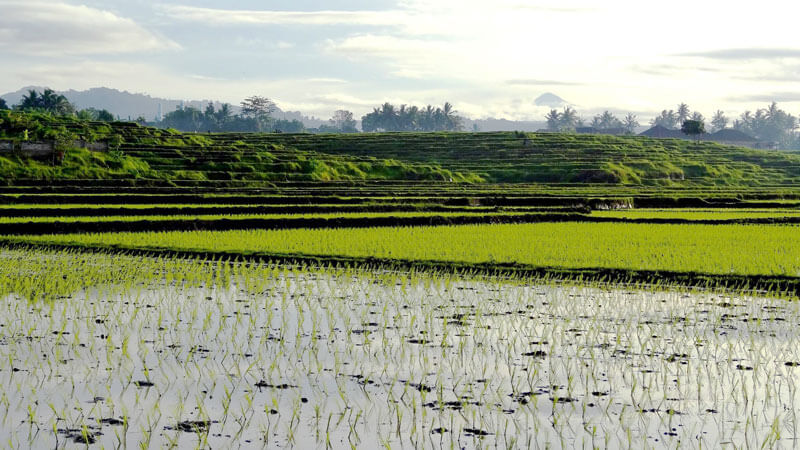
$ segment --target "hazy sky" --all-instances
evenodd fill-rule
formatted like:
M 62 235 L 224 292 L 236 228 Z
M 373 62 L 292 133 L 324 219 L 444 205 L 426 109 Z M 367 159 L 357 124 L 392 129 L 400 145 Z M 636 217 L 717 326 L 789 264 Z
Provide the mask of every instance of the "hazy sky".
M 82 89 L 103 86 L 171 98 L 220 100 L 235 103 L 252 94 L 270 96 L 283 108 L 326 117 L 341 107 L 363 114 L 384 101 L 415 104 L 452 102 L 465 116 L 541 120 L 545 111 L 532 102 L 541 93 L 552 92 L 574 104 L 584 116 L 603 108 L 636 112 L 643 119 L 683 101 L 709 117 L 718 108 L 732 115 L 777 101 L 789 112 L 800 113 L 800 1 L 768 0 L 750 3 L 709 0 L 678 0 L 662 3 L 634 1 L 412 0 L 260 0 L 220 1 L 130 0 L 0 0 L 0 93 L 31 85 L 45 85 L 58 89 Z

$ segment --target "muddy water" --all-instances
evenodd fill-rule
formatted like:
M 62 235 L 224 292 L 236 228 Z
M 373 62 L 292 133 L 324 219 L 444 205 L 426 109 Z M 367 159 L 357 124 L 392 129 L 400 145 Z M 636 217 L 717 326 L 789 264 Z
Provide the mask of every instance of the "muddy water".
M 462 280 L 398 279 L 379 274 L 344 275 L 327 272 L 243 272 L 234 282 L 187 287 L 182 280 L 153 280 L 122 292 L 96 285 L 49 304 L 32 304 L 11 294 L 0 305 L 0 442 L 13 447 L 137 446 L 218 447 L 436 447 L 718 447 L 722 445 L 784 447 L 795 446 L 800 354 L 798 304 L 779 299 L 728 297 L 710 293 L 652 292 Z

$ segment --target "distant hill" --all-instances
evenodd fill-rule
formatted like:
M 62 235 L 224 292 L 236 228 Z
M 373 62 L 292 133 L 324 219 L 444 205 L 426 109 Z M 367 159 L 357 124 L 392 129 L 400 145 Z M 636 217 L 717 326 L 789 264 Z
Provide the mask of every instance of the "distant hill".
M 541 95 L 534 100 L 535 105 L 540 106 L 544 106 L 554 108 L 565 106 L 569 103 L 557 95 L 550 93 L 546 93 Z
M 65 97 L 79 109 L 90 108 L 105 109 L 124 120 L 136 118 L 142 116 L 149 121 L 153 121 L 158 115 L 160 104 L 162 114 L 167 114 L 182 105 L 189 106 L 203 110 L 209 103 L 213 103 L 217 109 L 222 106 L 222 102 L 210 100 L 192 100 L 188 101 L 153 97 L 146 94 L 134 93 L 103 87 L 99 87 L 83 91 L 70 90 L 57 92 Z M 274 114 L 276 118 L 291 120 L 300 120 L 308 127 L 316 127 L 327 121 L 318 118 L 305 116 L 301 113 L 296 111 L 284 111 L 279 108 Z M 18 104 L 31 88 L 42 92 L 45 87 L 37 86 L 28 86 L 17 91 L 0 95 L 10 105 Z M 232 104 L 234 113 L 238 113 L 238 106 Z

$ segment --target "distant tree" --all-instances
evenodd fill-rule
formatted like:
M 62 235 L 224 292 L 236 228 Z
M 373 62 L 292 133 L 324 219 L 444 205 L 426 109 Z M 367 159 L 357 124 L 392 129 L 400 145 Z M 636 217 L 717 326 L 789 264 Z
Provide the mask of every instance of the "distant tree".
M 285 119 L 275 120 L 273 131 L 284 133 L 301 133 L 306 131 L 304 124 L 300 121 L 295 119 L 290 121 Z
M 561 131 L 574 131 L 577 126 L 578 126 L 579 120 L 577 112 L 571 107 L 565 107 L 559 116 L 559 123 Z
M 339 132 L 344 133 L 355 133 L 358 131 L 356 127 L 356 121 L 353 116 L 353 113 L 347 110 L 337 110 L 329 121 L 330 125 Z
M 374 108 L 372 112 L 362 116 L 362 130 L 365 132 L 371 132 L 378 131 L 381 124 L 380 115 L 380 111 L 378 108 Z
M 23 95 L 20 104 L 15 108 L 25 111 L 39 111 L 46 112 L 57 115 L 71 115 L 75 113 L 75 109 L 65 96 L 58 94 L 51 89 L 46 89 L 41 93 L 35 90 L 29 90 L 27 95 Z
M 224 102 L 220 108 L 220 109 L 216 111 L 215 115 L 215 119 L 218 125 L 223 129 L 227 123 L 231 120 L 232 115 L 230 105 Z
M 395 106 L 388 102 L 386 102 L 381 106 L 380 115 L 381 128 L 387 131 L 398 131 L 398 114 L 396 110 Z
M 705 122 L 705 117 L 699 112 L 696 111 L 691 114 L 690 120 L 702 122 Z
M 77 112 L 77 116 L 79 119 L 92 121 L 113 122 L 115 118 L 112 113 L 104 109 L 100 110 L 93 108 L 87 108 Z
M 165 128 L 172 128 L 183 131 L 208 131 L 209 129 L 204 113 L 193 107 L 186 107 L 182 108 L 178 107 L 175 111 L 165 114 L 159 126 Z
M 677 119 L 677 123 L 683 124 L 686 120 L 690 119 L 690 110 L 689 106 L 685 103 L 679 103 L 676 113 Z
M 40 99 L 38 91 L 34 90 L 28 90 L 28 94 L 24 94 L 20 102 L 17 106 L 18 109 L 23 110 L 32 110 L 41 107 L 43 103 Z
M 387 102 L 379 108 L 374 108 L 372 112 L 362 117 L 362 130 L 366 132 L 381 131 L 460 131 L 463 127 L 463 120 L 457 113 L 452 104 L 447 102 L 440 108 L 435 108 L 430 105 L 424 108 L 413 106 L 401 105 L 399 108 Z
M 101 109 L 96 111 L 96 120 L 104 122 L 114 122 L 115 118 L 113 114 L 109 111 L 105 109 Z
M 758 139 L 764 141 L 775 142 L 782 148 L 795 148 L 800 147 L 800 143 L 796 131 L 798 127 L 798 119 L 794 116 L 787 113 L 778 107 L 777 103 L 773 103 L 766 108 L 757 110 L 754 114 L 750 111 L 745 111 L 733 125 L 734 128 Z
M 415 106 L 414 109 L 408 107 L 405 104 L 400 106 L 397 110 L 395 121 L 396 123 L 396 127 L 395 131 L 416 131 L 416 114 L 418 110 Z
M 270 129 L 272 119 L 272 115 L 277 109 L 276 105 L 270 98 L 255 95 L 245 99 L 240 103 L 242 115 L 254 119 L 259 126 L 257 131 L 265 131 Z
M 240 103 L 242 115 L 259 118 L 265 116 L 269 117 L 276 111 L 277 107 L 275 103 L 271 100 L 269 98 L 255 95 L 247 98 Z
M 76 117 L 81 120 L 90 121 L 94 120 L 93 116 L 89 110 L 88 109 L 84 109 L 77 112 Z
M 560 130 L 560 122 L 561 124 L 560 114 L 557 110 L 551 109 L 549 113 L 545 117 L 547 123 L 547 127 L 548 131 L 556 132 Z
M 701 135 L 705 133 L 705 129 L 703 121 L 695 120 L 687 120 L 682 123 L 681 131 L 685 134 L 689 136 L 693 136 L 697 138 Z
M 0 99 L 0 110 L 7 110 L 9 109 L 5 99 L 1 98 Z
M 426 107 L 420 110 L 419 115 L 418 124 L 421 131 L 434 131 L 436 128 L 436 109 L 431 105 L 427 105 Z M 363 130 L 363 123 L 362 128 Z
M 727 118 L 722 110 L 717 110 L 714 114 L 711 121 L 712 128 L 710 129 L 714 132 L 721 130 L 726 128 L 730 120 Z
M 460 131 L 462 128 L 462 123 L 463 119 L 459 116 L 451 103 L 445 102 L 442 108 L 442 112 L 445 122 L 444 126 L 446 131 Z
M 654 117 L 651 121 L 651 126 L 662 126 L 666 128 L 673 129 L 675 128 L 678 122 L 677 114 L 672 110 L 663 110 L 659 116 Z
M 628 113 L 623 120 L 623 127 L 628 134 L 634 134 L 636 130 L 640 125 L 636 115 L 632 113 Z
M 216 115 L 215 105 L 211 102 L 209 102 L 206 107 L 204 111 L 204 115 L 208 118 L 215 119 Z
M 616 128 L 622 128 L 623 124 L 614 114 L 607 110 L 600 114 L 595 116 L 592 121 L 591 124 L 592 127 L 599 130 L 606 130 Z

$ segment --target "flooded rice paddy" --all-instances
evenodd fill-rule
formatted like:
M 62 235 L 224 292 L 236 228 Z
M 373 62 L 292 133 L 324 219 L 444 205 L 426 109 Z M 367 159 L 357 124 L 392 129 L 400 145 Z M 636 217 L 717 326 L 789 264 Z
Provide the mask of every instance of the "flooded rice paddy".
M 795 447 L 798 434 L 797 411 L 800 374 L 800 310 L 798 302 L 705 292 L 659 292 L 583 286 L 539 285 L 521 280 L 468 279 L 450 275 L 407 275 L 363 271 L 291 269 L 271 266 L 7 250 L 1 253 L 3 298 L 0 308 L 0 443 L 13 448 L 95 447 L 332 448 L 504 448 Z M 129 266 L 136 276 L 119 283 L 72 280 L 90 269 L 100 274 L 106 264 L 110 272 Z M 36 290 L 49 287 L 62 293 L 57 298 L 31 299 Z

